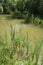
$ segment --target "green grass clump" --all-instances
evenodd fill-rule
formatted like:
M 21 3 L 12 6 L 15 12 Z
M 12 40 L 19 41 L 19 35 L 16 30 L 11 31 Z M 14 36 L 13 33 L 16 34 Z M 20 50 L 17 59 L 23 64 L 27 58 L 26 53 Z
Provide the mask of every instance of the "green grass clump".
M 6 32 L 5 35 L 3 37 L 0 37 L 0 65 L 43 65 L 43 53 L 41 52 L 43 48 L 43 39 L 42 40 L 37 40 L 37 41 L 35 41 L 35 43 L 32 44 L 32 43 L 30 43 L 30 41 L 29 41 L 28 32 L 27 32 L 27 36 L 26 37 L 21 33 L 21 30 L 19 32 L 15 32 L 15 29 L 13 29 L 13 27 L 11 26 L 11 30 L 10 30 L 10 38 L 11 38 L 11 43 L 10 44 L 11 45 L 11 49 L 8 42 Z M 39 64 L 39 60 L 40 60 L 40 64 Z M 42 55 L 42 58 L 41 55 Z M 41 59 L 41 60 L 40 59 Z

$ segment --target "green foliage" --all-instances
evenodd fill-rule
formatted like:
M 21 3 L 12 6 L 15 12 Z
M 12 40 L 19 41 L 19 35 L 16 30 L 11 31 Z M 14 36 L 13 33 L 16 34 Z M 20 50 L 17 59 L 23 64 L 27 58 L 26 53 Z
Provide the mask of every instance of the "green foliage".
M 26 10 L 35 15 L 39 15 L 42 16 L 43 14 L 43 0 L 17 0 L 19 1 L 11 0 L 5 0 L 1 3 L 4 3 L 2 5 L 4 9 L 4 11 L 6 14 L 8 10 L 8 13 L 10 8 L 10 10 L 15 12 L 16 8 L 18 12 L 19 11 L 23 13 L 25 10 L 26 12 Z M 7 10 L 7 8 L 8 8 L 8 9 Z
M 28 10 L 28 14 L 26 16 L 26 21 L 24 22 L 29 23 L 31 22 L 31 14 Z
M 14 16 L 14 17 L 18 19 L 22 19 L 22 13 L 19 11 L 15 11 Z
M 34 23 L 37 24 L 41 24 L 41 20 L 37 17 L 34 19 Z
M 4 7 L 0 6 L 0 14 L 4 13 L 3 12 L 3 8 Z
M 38 9 L 41 16 L 42 15 L 43 17 L 43 0 L 40 0 Z

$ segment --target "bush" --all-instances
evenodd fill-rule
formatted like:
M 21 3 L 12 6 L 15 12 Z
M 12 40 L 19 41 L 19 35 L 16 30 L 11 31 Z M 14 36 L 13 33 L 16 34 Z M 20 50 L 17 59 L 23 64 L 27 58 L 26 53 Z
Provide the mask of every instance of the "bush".
M 25 23 L 31 23 L 31 16 L 32 16 L 30 12 L 28 12 L 27 16 L 26 14 L 26 19 Z
M 19 11 L 15 11 L 13 15 L 13 18 L 22 19 L 23 17 L 22 18 L 22 13 Z
M 28 13 L 27 11 L 24 11 L 22 15 L 23 15 L 23 19 L 27 19 Z
M 34 22 L 34 23 L 38 25 L 39 24 L 41 24 L 41 19 L 39 17 L 35 17 Z

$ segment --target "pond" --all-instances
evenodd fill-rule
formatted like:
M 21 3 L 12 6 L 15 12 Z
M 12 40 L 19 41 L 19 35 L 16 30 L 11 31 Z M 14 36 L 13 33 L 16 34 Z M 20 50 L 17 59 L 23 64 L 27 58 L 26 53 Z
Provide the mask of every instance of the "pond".
M 3 36 L 6 31 L 7 34 L 9 39 L 9 37 L 10 25 L 12 25 L 14 29 L 15 26 L 15 30 L 18 31 L 19 31 L 20 28 L 21 30 L 21 31 L 26 37 L 28 31 L 29 38 L 31 42 L 32 41 L 33 43 L 34 39 L 42 39 L 43 37 L 43 28 L 38 27 L 40 26 L 36 26 L 33 24 L 20 24 L 24 21 L 23 20 L 15 19 L 9 19 L 11 20 L 6 19 L 6 15 L 0 15 L 0 37 L 2 34 Z

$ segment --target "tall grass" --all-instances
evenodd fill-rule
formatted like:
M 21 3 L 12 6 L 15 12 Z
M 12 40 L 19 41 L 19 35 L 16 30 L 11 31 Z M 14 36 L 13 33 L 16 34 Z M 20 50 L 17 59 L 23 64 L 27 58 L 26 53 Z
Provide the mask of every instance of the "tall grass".
M 36 40 L 35 43 L 32 44 L 32 43 L 30 43 L 30 41 L 29 41 L 28 32 L 27 32 L 27 37 L 24 36 L 21 32 L 20 30 L 19 32 L 16 33 L 15 31 L 15 29 L 13 29 L 13 27 L 11 26 L 11 29 L 10 29 L 10 38 L 11 38 L 11 42 L 10 45 L 11 45 L 11 49 L 10 46 L 8 45 L 7 35 L 6 34 L 4 36 L 0 37 L 0 65 L 43 65 L 43 54 L 41 54 L 42 53 L 42 49 L 43 49 L 43 39 L 42 40 Z M 42 58 L 41 55 L 42 55 Z M 41 60 L 40 59 L 41 59 Z M 39 60 L 40 60 L 40 61 Z

